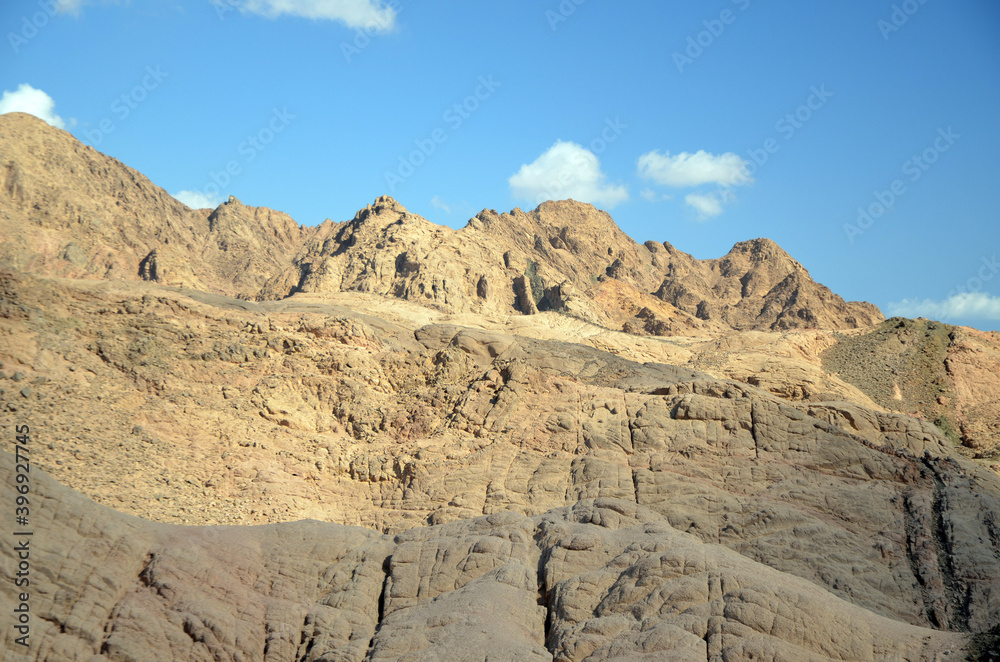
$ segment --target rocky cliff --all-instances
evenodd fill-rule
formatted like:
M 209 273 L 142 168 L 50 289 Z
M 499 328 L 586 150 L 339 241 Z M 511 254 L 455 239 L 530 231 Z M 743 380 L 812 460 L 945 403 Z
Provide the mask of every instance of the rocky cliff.
M 574 201 L 546 202 L 528 214 L 518 209 L 502 214 L 486 209 L 458 231 L 436 225 L 411 213 L 392 198 L 382 197 L 344 224 L 326 223 L 310 238 L 290 268 L 266 283 L 261 299 L 283 298 L 297 292 L 320 294 L 345 291 L 368 292 L 410 300 L 450 312 L 470 312 L 489 316 L 557 311 L 593 323 L 634 333 L 666 336 L 752 329 L 775 330 L 798 328 L 848 329 L 869 326 L 884 319 L 878 309 L 868 303 L 848 303 L 811 279 L 807 271 L 770 240 L 760 239 L 737 244 L 724 258 L 699 261 L 665 243 L 647 242 L 640 246 L 621 231 L 607 213 Z

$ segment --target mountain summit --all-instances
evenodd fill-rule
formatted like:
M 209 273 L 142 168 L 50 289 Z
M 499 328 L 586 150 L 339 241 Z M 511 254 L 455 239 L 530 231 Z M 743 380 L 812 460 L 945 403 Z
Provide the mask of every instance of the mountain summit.
M 318 295 L 351 290 L 395 297 L 440 310 L 498 317 L 554 311 L 609 328 L 650 335 L 696 335 L 726 330 L 841 329 L 871 326 L 885 319 L 872 304 L 847 302 L 810 278 L 808 272 L 772 241 L 761 239 L 738 243 L 725 257 L 699 261 L 665 243 L 638 244 L 621 231 L 606 212 L 572 200 L 546 202 L 530 212 L 483 210 L 459 230 L 431 223 L 385 195 L 347 221 L 305 228 L 287 215 L 267 208 L 246 206 L 234 197 L 213 210 L 190 210 L 136 171 L 78 142 L 73 136 L 27 114 L 0 115 L 0 151 L 5 195 L 0 196 L 1 266 L 41 275 L 122 280 L 147 280 L 261 301 L 284 298 L 300 292 Z
M 233 197 L 214 210 L 191 210 L 137 171 L 77 141 L 72 135 L 23 112 L 0 115 L 0 165 L 3 171 L 4 190 L 0 194 L 0 231 L 4 239 L 0 253 L 0 265 L 28 272 L 54 276 L 119 280 L 152 279 L 162 283 L 246 297 L 255 294 L 267 278 L 284 267 L 310 231 L 297 225 L 288 215 L 265 208 L 246 207 Z

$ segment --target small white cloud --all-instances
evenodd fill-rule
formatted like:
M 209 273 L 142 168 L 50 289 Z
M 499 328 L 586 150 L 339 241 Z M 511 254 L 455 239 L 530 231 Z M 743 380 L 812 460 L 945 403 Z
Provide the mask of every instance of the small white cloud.
M 994 320 L 1000 320 L 1000 297 L 993 296 L 982 292 L 956 294 L 944 300 L 937 301 L 928 299 L 920 300 L 905 299 L 901 301 L 888 304 L 887 309 L 890 315 L 908 317 L 925 317 L 935 319 L 945 319 L 960 318 Z
M 690 187 L 713 183 L 723 186 L 732 186 L 748 184 L 754 180 L 747 174 L 747 162 L 734 153 L 726 153 L 716 156 L 703 150 L 693 153 L 684 152 L 671 156 L 669 152 L 661 154 L 656 149 L 639 157 L 637 167 L 639 175 L 662 185 L 673 187 Z
M 440 196 L 436 195 L 432 197 L 430 202 L 433 207 L 443 210 L 447 214 L 451 214 L 451 208 Z
M 640 195 L 646 200 L 650 202 L 656 202 L 661 201 L 670 200 L 674 197 L 669 194 L 662 194 L 649 188 L 646 188 L 640 191 Z
M 242 4 L 237 5 L 242 11 L 256 14 L 271 18 L 275 18 L 284 14 L 311 19 L 340 21 L 349 27 L 384 32 L 390 31 L 395 27 L 396 11 L 381 0 L 243 0 Z
M 685 196 L 685 202 L 692 207 L 698 212 L 699 219 L 702 220 L 716 216 L 722 213 L 723 209 L 723 200 L 717 194 L 696 194 L 692 193 Z
M 513 195 L 518 198 L 530 200 L 537 204 L 547 200 L 571 199 L 611 208 L 630 197 L 625 185 L 610 185 L 606 183 L 606 175 L 601 171 L 599 158 L 589 150 L 576 143 L 563 141 L 558 141 L 531 164 L 524 164 L 508 181 Z
M 176 199 L 193 209 L 215 208 L 221 203 L 221 199 L 216 196 L 211 196 L 199 191 L 182 190 L 171 195 Z
M 76 15 L 78 14 L 85 1 L 86 0 L 56 0 L 55 9 L 57 13 L 66 13 Z
M 81 9 L 86 5 L 93 4 L 93 0 L 55 0 L 54 4 L 56 13 L 63 14 L 70 14 L 75 16 L 79 16 Z M 128 4 L 129 0 L 102 0 L 102 4 L 106 5 L 111 4 L 119 5 L 120 4 Z
M 0 114 L 15 112 L 23 112 L 33 115 L 58 128 L 64 129 L 67 123 L 54 112 L 55 102 L 48 94 L 25 83 L 18 86 L 17 90 L 12 92 L 5 90 L 0 98 Z

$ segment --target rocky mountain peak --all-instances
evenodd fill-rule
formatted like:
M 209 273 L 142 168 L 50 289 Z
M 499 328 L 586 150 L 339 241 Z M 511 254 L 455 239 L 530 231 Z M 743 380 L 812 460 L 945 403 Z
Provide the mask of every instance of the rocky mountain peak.
M 233 196 L 213 210 L 188 208 L 139 172 L 77 141 L 72 135 L 29 115 L 15 113 L 0 115 L 0 164 L 5 164 L 4 183 L 8 195 L 0 194 L 0 231 L 6 239 L 0 248 L 0 265 L 44 275 L 121 280 L 146 280 L 246 297 L 254 296 L 269 275 L 286 267 L 309 232 L 281 212 L 245 205 Z
M 767 238 L 757 238 L 736 243 L 726 255 L 719 259 L 719 264 L 722 269 L 735 270 L 758 269 L 765 266 L 770 271 L 786 273 L 794 271 L 805 271 L 804 267 L 775 242 Z
M 575 222 L 589 227 L 595 230 L 605 230 L 618 229 L 617 225 L 608 213 L 595 207 L 591 204 L 568 199 L 564 200 L 543 201 L 534 211 L 533 215 L 540 223 L 555 227 L 562 227 L 568 222 Z
M 0 116 L 0 162 L 5 166 L 2 229 L 8 239 L 0 248 L 0 263 L 46 275 L 155 281 L 261 300 L 283 298 L 297 292 L 325 293 L 359 291 L 399 298 L 442 310 L 498 317 L 556 311 L 611 328 L 658 335 L 715 333 L 728 329 L 789 327 L 842 328 L 878 323 L 883 317 L 873 306 L 849 304 L 812 281 L 805 269 L 770 239 L 739 242 L 724 257 L 700 261 L 666 243 L 639 244 L 621 230 L 607 212 L 574 200 L 548 201 L 529 211 L 515 208 L 505 214 L 485 208 L 460 231 L 430 222 L 385 194 L 358 211 L 351 220 L 305 229 L 283 212 L 247 205 L 233 196 L 213 210 L 190 210 L 136 171 L 76 141 L 72 136 L 26 114 Z
M 727 254 L 727 256 L 746 255 L 754 262 L 760 262 L 772 260 L 792 260 L 791 256 L 774 241 L 768 238 L 763 237 L 737 242 Z
M 385 221 L 393 222 L 400 218 L 404 218 L 410 215 L 409 211 L 400 203 L 393 198 L 387 195 L 381 195 L 374 202 L 359 210 L 350 223 L 357 225 L 369 223 L 385 224 Z
M 22 112 L 10 112 L 0 115 L 0 130 L 7 139 L 16 139 L 23 143 L 30 141 L 47 141 L 63 137 L 73 141 L 72 135 L 65 131 L 52 126 L 43 120 L 33 115 Z

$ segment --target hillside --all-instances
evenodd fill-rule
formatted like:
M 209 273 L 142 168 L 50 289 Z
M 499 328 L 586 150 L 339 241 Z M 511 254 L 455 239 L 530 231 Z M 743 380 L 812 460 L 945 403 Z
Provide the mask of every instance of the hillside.
M 718 259 L 698 260 L 666 243 L 635 243 L 602 210 L 574 201 L 546 202 L 533 211 L 481 212 L 460 230 L 434 224 L 383 196 L 348 220 L 304 228 L 282 213 L 231 199 L 214 210 L 189 210 L 139 173 L 27 115 L 0 115 L 0 220 L 0 430 L 10 442 L 0 455 L 4 500 L 15 502 L 15 426 L 30 426 L 33 635 L 26 651 L 5 627 L 4 651 L 34 660 L 609 660 L 670 659 L 963 660 L 1000 646 L 1000 464 L 995 463 L 999 337 L 922 320 L 888 320 L 872 304 L 843 301 L 770 239 L 749 239 Z M 0 590 L 0 608 L 11 614 L 21 599 L 10 580 Z M 19 562 L 13 545 L 2 546 L 5 569 Z
M 283 268 L 310 232 L 281 212 L 244 206 L 233 198 L 215 210 L 190 210 L 138 172 L 76 140 L 73 136 L 27 114 L 12 113 L 0 115 L 0 165 L 3 169 L 3 195 L 0 210 L 0 267 L 49 276 L 119 280 L 148 280 L 245 297 L 254 296 L 268 276 Z

